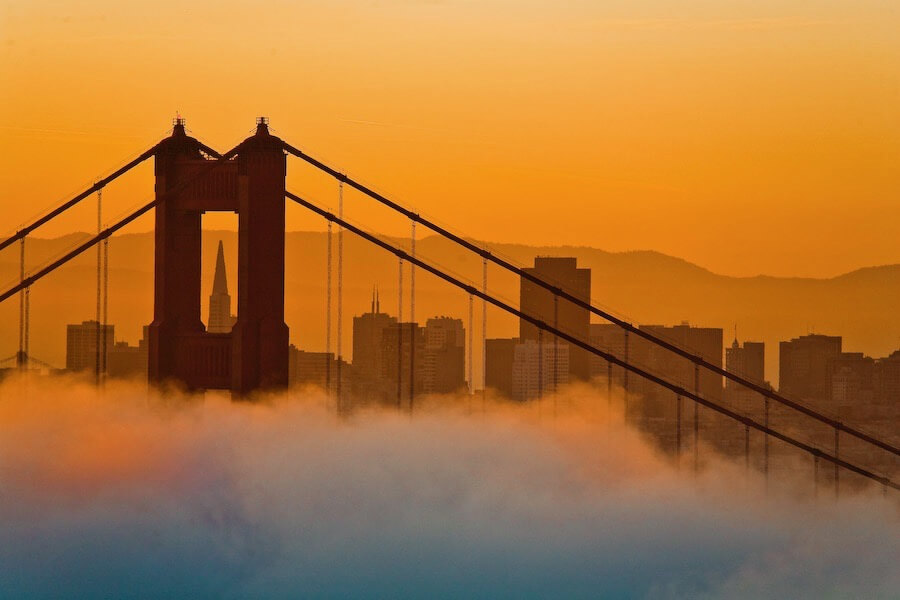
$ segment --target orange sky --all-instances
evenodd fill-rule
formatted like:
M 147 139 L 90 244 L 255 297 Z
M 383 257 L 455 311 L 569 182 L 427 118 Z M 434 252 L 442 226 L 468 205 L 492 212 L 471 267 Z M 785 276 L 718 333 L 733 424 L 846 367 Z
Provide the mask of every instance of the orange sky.
M 571 2 L 492 0 L 277 1 L 262 9 L 256 3 L 236 0 L 144 3 L 6 0 L 0 8 L 0 206 L 5 234 L 165 136 L 176 111 L 182 112 L 195 136 L 224 150 L 251 132 L 257 114 L 269 115 L 275 133 L 380 190 L 471 236 L 506 241 L 590 245 L 610 250 L 653 249 L 682 257 L 722 273 L 828 276 L 866 265 L 900 262 L 898 194 L 900 187 L 900 9 L 891 1 L 842 2 L 670 0 L 576 0 Z M 151 197 L 148 168 L 106 191 L 109 218 Z M 289 187 L 327 205 L 336 203 L 335 188 L 298 162 L 290 162 Z M 347 199 L 350 216 L 389 233 L 407 232 L 407 226 L 352 194 Z M 95 226 L 92 204 L 40 232 L 52 235 Z M 301 229 L 321 226 L 292 207 L 288 227 Z M 132 231 L 151 227 L 145 218 Z

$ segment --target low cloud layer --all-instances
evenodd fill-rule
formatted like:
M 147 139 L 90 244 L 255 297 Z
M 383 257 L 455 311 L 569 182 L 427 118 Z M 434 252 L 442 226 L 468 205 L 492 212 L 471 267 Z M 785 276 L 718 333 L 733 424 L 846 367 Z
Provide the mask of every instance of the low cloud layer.
M 900 522 L 896 501 L 875 494 L 809 503 L 784 494 L 763 495 L 761 483 L 738 468 L 717 464 L 698 479 L 659 457 L 606 410 L 606 399 L 578 389 L 543 407 L 516 408 L 492 404 L 483 412 L 463 401 L 431 406 L 414 415 L 370 410 L 339 419 L 316 392 L 279 396 L 260 404 L 234 403 L 221 396 L 160 398 L 139 385 L 112 385 L 103 393 L 71 381 L 49 383 L 10 381 L 0 387 L 0 597 L 398 597 L 693 597 L 890 598 L 900 589 Z

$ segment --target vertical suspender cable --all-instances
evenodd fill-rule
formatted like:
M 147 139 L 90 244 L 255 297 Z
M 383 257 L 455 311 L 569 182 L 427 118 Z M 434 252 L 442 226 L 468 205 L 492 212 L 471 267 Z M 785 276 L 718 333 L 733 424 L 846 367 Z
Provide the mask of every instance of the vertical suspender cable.
M 552 388 L 554 393 L 557 391 L 558 383 L 559 356 L 558 355 L 559 351 L 558 336 L 554 335 L 553 338 L 553 359 Z M 554 306 L 553 310 L 554 324 L 554 329 L 559 329 L 558 324 L 558 303 L 559 297 L 554 293 L 553 298 Z M 554 396 L 554 408 L 556 401 Z
M 339 224 L 338 229 L 337 285 L 337 337 L 336 344 L 337 356 L 336 377 L 337 405 L 339 412 L 342 408 L 342 316 L 342 291 L 343 269 L 343 226 Z M 339 218 L 343 221 L 343 181 L 339 182 L 338 214 Z
M 29 366 L 30 354 L 30 286 L 25 288 L 25 302 L 24 335 L 24 354 L 22 358 L 24 368 L 27 372 Z
M 628 370 L 623 368 L 623 419 L 627 423 L 628 411 L 628 398 L 629 376 Z M 624 330 L 624 360 L 627 364 L 629 361 L 629 334 L 628 330 Z
M 749 473 L 750 465 L 750 426 L 745 424 L 745 468 Z
M 607 361 L 607 396 L 608 422 L 611 427 L 612 421 L 612 386 L 613 370 L 613 366 L 611 361 Z
M 105 332 L 101 332 L 101 272 L 102 250 L 101 246 L 97 244 L 96 277 L 96 316 L 95 321 L 96 325 L 95 330 L 96 334 L 95 341 L 95 383 L 99 385 L 101 374 L 101 364 L 100 357 L 101 343 L 100 345 L 101 335 Z M 98 235 L 102 230 L 102 187 L 97 193 L 97 229 Z
M 18 368 L 23 369 L 25 365 L 25 324 L 26 318 L 25 303 L 26 293 L 24 289 L 19 294 L 19 339 L 17 359 L 17 364 Z M 20 242 L 20 284 L 25 278 L 25 238 L 23 237 Z
M 474 394 L 475 389 L 473 367 L 473 334 L 474 300 L 474 296 L 470 293 L 468 297 L 468 357 L 468 390 L 470 395 Z
M 764 433 L 764 469 L 766 488 L 768 491 L 769 479 L 769 435 Z M 764 397 L 764 424 L 767 429 L 769 426 L 769 401 L 768 397 Z
M 398 408 L 402 408 L 402 358 L 403 352 L 402 348 L 403 340 L 402 324 L 403 320 L 403 314 L 402 310 L 403 306 L 402 296 L 403 280 L 403 261 L 402 257 L 398 259 L 398 305 L 397 328 L 397 342 L 398 346 L 397 369 L 397 402 Z
M 410 355 L 409 396 L 410 410 L 412 410 L 415 391 L 415 356 L 416 352 L 415 297 L 415 278 L 416 268 L 414 262 L 410 262 Z M 416 256 L 416 224 L 415 220 L 411 220 L 411 255 L 414 260 Z
M 682 433 L 682 396 L 679 394 L 676 395 L 676 446 L 675 448 L 676 464 L 680 464 L 680 458 L 682 445 L 681 441 Z
M 108 262 L 109 254 L 109 236 L 103 240 L 103 295 L 102 299 L 103 305 L 102 316 L 103 320 L 102 329 L 103 334 L 102 341 L 102 366 L 101 373 L 104 381 L 107 375 L 108 365 L 107 329 L 108 325 L 108 290 L 109 268 Z
M 834 490 L 836 500 L 839 496 L 839 467 L 836 461 L 834 464 Z M 834 429 L 834 454 L 835 458 L 839 458 L 839 430 L 836 426 Z
M 485 409 L 486 393 L 487 386 L 486 383 L 486 377 L 487 369 L 486 362 L 487 352 L 486 348 L 487 320 L 487 303 L 486 299 L 488 280 L 488 263 L 487 258 L 483 257 L 482 262 L 482 293 L 485 295 L 482 298 L 482 325 L 481 329 L 482 337 L 481 351 L 482 351 L 481 361 L 482 371 L 482 408 Z
M 819 461 L 819 457 L 818 453 L 813 455 L 814 463 L 813 477 L 814 489 L 814 498 L 817 498 L 818 494 L 818 481 Z
M 332 304 L 332 244 L 333 231 L 332 222 L 328 220 L 326 240 L 327 245 L 326 252 L 326 301 L 325 346 L 326 376 L 325 387 L 326 395 L 331 394 L 331 370 L 332 360 L 331 356 Z
M 538 398 L 542 399 L 543 395 L 544 379 L 544 375 L 543 368 L 544 364 L 543 347 L 543 329 L 538 329 Z
M 694 402 L 693 420 L 694 454 L 694 469 L 695 475 L 699 470 L 699 403 Z M 699 365 L 695 364 L 694 373 L 694 392 L 698 397 L 700 394 L 700 380 Z

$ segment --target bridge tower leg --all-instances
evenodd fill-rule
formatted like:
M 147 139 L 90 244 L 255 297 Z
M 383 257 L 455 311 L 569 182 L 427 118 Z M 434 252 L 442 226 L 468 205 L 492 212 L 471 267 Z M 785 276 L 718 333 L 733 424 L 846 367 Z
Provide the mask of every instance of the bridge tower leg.
M 288 383 L 288 328 L 284 321 L 285 221 L 285 192 L 286 158 L 281 140 L 270 135 L 265 119 L 259 119 L 256 135 L 247 139 L 238 149 L 238 202 L 239 224 L 238 269 L 238 319 L 232 331 L 233 350 L 231 376 L 231 390 L 239 396 L 255 390 L 286 388 Z
M 205 330 L 200 318 L 201 272 L 201 211 L 185 207 L 180 196 L 169 196 L 155 208 L 154 318 L 148 329 L 148 374 L 151 382 L 178 381 L 190 389 L 192 382 L 183 376 L 183 369 L 179 367 L 181 344 L 186 335 L 202 334 Z M 186 161 L 201 160 L 199 149 L 185 133 L 183 122 L 178 121 L 171 137 L 157 149 L 155 165 L 155 191 L 157 199 L 182 186 L 184 179 L 193 175 L 185 167 Z

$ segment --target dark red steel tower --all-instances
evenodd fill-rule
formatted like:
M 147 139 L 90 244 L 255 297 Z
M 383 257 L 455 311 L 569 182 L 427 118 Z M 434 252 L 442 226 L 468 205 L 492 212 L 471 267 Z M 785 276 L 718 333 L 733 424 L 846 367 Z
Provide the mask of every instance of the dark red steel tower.
M 186 135 L 183 120 L 177 119 L 172 135 L 158 146 L 155 169 L 157 197 L 168 194 L 156 209 L 154 319 L 149 328 L 149 378 L 152 383 L 174 382 L 190 389 L 228 389 L 241 396 L 260 389 L 286 388 L 288 376 L 288 329 L 284 321 L 284 250 L 286 157 L 281 140 L 269 133 L 265 118 L 259 118 L 256 133 L 240 144 L 224 164 L 211 165 L 197 140 Z M 230 211 L 239 214 L 237 321 L 230 333 L 208 333 L 200 319 L 201 215 L 207 211 Z

